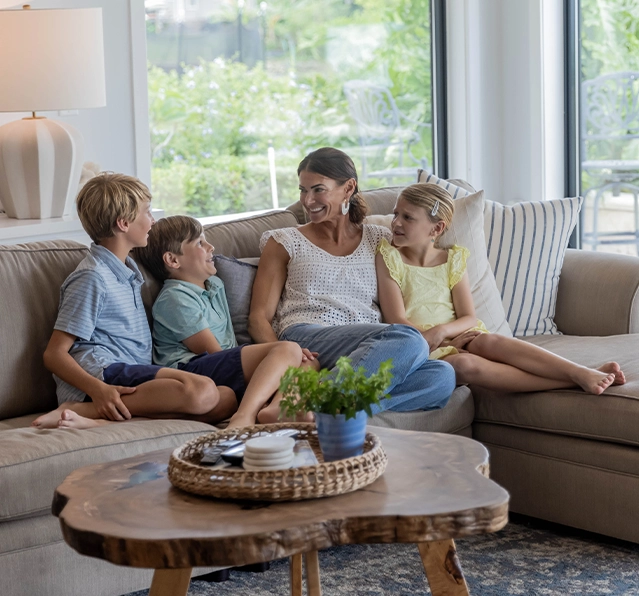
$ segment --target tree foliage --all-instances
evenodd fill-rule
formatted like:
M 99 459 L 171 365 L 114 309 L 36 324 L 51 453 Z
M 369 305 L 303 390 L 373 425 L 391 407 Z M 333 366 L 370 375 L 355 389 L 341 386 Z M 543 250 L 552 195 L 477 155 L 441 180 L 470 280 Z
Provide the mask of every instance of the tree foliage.
M 297 200 L 296 164 L 308 151 L 323 145 L 337 146 L 351 153 L 357 164 L 357 132 L 342 89 L 346 79 L 384 77 L 401 110 L 418 122 L 431 123 L 429 0 L 361 0 L 357 3 L 340 0 L 272 0 L 264 17 L 268 62 L 249 67 L 235 59 L 219 58 L 169 71 L 150 65 L 148 70 L 154 198 L 169 213 L 187 212 L 195 217 L 270 207 L 271 199 L 267 153 L 269 146 L 275 148 L 278 189 L 282 206 Z M 357 51 L 372 30 L 380 38 L 367 62 Z M 430 132 L 426 129 L 416 150 L 432 159 Z M 247 12 L 244 19 L 259 18 Z M 391 161 L 394 156 L 381 156 Z

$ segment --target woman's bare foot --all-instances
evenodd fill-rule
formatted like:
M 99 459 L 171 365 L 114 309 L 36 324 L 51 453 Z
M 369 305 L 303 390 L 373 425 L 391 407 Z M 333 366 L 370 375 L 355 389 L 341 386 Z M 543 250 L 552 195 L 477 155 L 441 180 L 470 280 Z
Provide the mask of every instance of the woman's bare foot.
M 112 421 L 101 419 L 92 419 L 84 417 L 69 409 L 64 409 L 61 414 L 57 426 L 60 428 L 84 429 L 93 428 L 112 423 Z
M 573 380 L 586 392 L 591 394 L 598 395 L 602 394 L 608 387 L 614 383 L 615 379 L 615 373 L 608 373 L 600 371 L 600 370 L 583 367 Z
M 31 426 L 42 429 L 48 429 L 57 428 L 63 411 L 59 408 L 52 411 L 42 415 L 35 419 L 31 424 Z
M 624 374 L 619 364 L 615 362 L 608 362 L 596 369 L 602 372 L 609 374 L 611 373 L 615 375 L 615 379 L 612 385 L 622 385 L 626 383 L 626 379 Z

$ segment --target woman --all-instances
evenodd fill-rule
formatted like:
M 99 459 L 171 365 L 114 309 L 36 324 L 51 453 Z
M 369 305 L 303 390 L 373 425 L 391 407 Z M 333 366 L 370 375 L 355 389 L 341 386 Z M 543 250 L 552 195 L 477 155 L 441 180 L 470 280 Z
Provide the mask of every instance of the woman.
M 262 238 L 263 251 L 254 285 L 249 320 L 249 332 L 256 342 L 263 343 L 278 340 L 296 341 L 310 359 L 316 353 L 324 367 L 333 368 L 339 356 L 350 356 L 354 367 L 362 366 L 370 373 L 377 371 L 379 364 L 389 358 L 393 359 L 393 378 L 389 391 L 390 397 L 374 410 L 408 411 L 437 409 L 445 405 L 455 386 L 454 371 L 446 362 L 428 360 L 429 347 L 417 329 L 404 325 L 380 324 L 375 266 L 375 251 L 382 238 L 390 239 L 390 231 L 383 227 L 363 224 L 366 208 L 358 189 L 356 169 L 352 161 L 345 153 L 333 148 L 322 148 L 307 155 L 298 167 L 300 199 L 310 222 L 298 228 L 288 228 L 267 232 Z

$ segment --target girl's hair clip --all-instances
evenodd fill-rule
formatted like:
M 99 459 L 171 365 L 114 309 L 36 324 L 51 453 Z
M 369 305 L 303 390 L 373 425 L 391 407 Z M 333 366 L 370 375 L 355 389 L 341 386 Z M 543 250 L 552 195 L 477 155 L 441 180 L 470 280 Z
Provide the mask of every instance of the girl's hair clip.
M 431 211 L 431 216 L 435 217 L 437 215 L 439 208 L 440 204 L 440 200 L 436 200 L 435 204 L 432 210 Z

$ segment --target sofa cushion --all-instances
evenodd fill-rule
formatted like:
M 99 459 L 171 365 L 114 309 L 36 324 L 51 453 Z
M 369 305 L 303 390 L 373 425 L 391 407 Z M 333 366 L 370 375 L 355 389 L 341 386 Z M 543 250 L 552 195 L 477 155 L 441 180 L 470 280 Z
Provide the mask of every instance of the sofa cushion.
M 257 270 L 257 264 L 250 263 L 221 255 L 215 255 L 215 264 L 218 277 L 224 282 L 226 295 L 235 336 L 239 345 L 253 342 L 248 332 L 248 320 L 253 284 Z
M 215 428 L 204 423 L 178 420 L 133 420 L 84 430 L 66 429 L 41 430 L 32 428 L 21 428 L 0 431 L 2 446 L 0 453 L 0 521 L 39 515 L 50 510 L 54 490 L 70 472 L 82 466 L 116 460 L 151 451 L 179 446 L 189 440 L 205 433 L 213 432 Z
M 264 214 L 238 220 L 204 226 L 205 239 L 214 246 L 216 253 L 237 258 L 260 256 L 259 241 L 263 232 L 274 229 L 297 226 L 298 222 L 292 212 L 285 210 L 268 212 Z
M 474 416 L 474 405 L 472 396 L 468 386 L 459 386 L 454 391 L 445 407 L 437 410 L 425 411 L 398 412 L 384 411 L 372 417 L 369 421 L 369 426 L 375 426 L 427 432 L 457 433 L 471 426 Z
M 57 407 L 54 382 L 51 374 L 44 366 L 42 356 L 52 332 L 58 309 L 60 285 L 89 251 L 86 246 L 72 241 L 56 240 L 9 246 L 0 246 L 0 286 L 2 294 L 0 301 L 0 320 L 2 324 L 2 335 L 0 341 L 0 419 L 10 418 L 51 409 Z
M 570 236 L 577 222 L 583 199 L 577 198 L 525 202 L 509 205 L 487 201 L 485 208 L 485 231 L 488 255 L 501 295 L 507 318 L 514 335 L 519 336 L 532 336 L 542 334 L 559 334 L 554 319 L 559 278 Z
M 578 389 L 513 394 L 499 393 L 477 387 L 472 387 L 475 404 L 475 422 L 498 424 L 604 441 L 639 446 L 639 435 L 637 428 L 639 413 L 639 335 L 630 334 L 604 337 L 550 336 L 536 336 L 524 340 L 549 350 L 559 355 L 584 365 L 595 367 L 610 361 L 617 361 L 626 375 L 627 384 L 609 387 L 601 396 L 589 395 Z
M 532 201 L 508 205 L 486 200 L 484 210 L 484 224 L 488 258 L 499 289 L 509 325 L 514 335 L 523 336 L 558 333 L 554 317 L 559 276 L 571 232 L 576 224 L 583 198 L 577 197 L 547 201 Z M 417 181 L 435 184 L 448 190 L 455 199 L 471 193 L 466 185 L 457 185 L 421 170 Z

